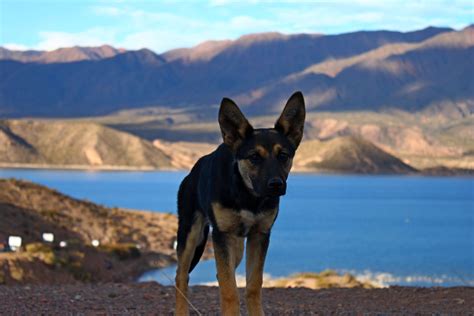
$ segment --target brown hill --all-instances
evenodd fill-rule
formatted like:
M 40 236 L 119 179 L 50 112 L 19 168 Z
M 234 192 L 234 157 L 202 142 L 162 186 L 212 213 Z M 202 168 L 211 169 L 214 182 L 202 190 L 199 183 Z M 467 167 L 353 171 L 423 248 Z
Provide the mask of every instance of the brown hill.
M 416 172 L 416 170 L 399 159 L 381 149 L 369 141 L 357 137 L 349 136 L 336 138 L 326 141 L 322 141 L 316 140 L 303 142 L 301 146 L 298 150 L 294 162 L 295 170 L 309 170 L 330 172 L 351 173 L 376 174 L 401 173 L 407 173 Z
M 0 60 L 11 60 L 23 62 L 52 63 L 58 63 L 71 62 L 85 60 L 98 60 L 115 56 L 115 55 L 125 52 L 125 50 L 115 48 L 109 45 L 105 45 L 97 47 L 82 47 L 78 46 L 58 49 L 50 51 L 36 51 L 32 50 L 22 51 L 9 50 L 0 46 Z
M 354 136 L 342 136 L 332 138 L 328 140 L 315 140 L 303 141 L 294 159 L 293 166 L 293 170 L 298 171 L 350 173 L 378 174 L 391 173 L 400 174 L 417 172 L 417 170 L 390 153 L 382 149 L 371 142 L 360 137 Z M 190 169 L 199 158 L 215 150 L 217 144 L 184 142 L 169 142 L 161 140 L 154 140 L 154 145 L 164 151 L 170 158 L 173 166 L 180 169 Z
M 24 248 L 21 253 L 0 253 L 0 284 L 37 283 L 66 283 L 78 281 L 110 281 L 131 280 L 145 270 L 153 266 L 164 266 L 174 261 L 172 245 L 177 227 L 177 220 L 175 216 L 167 214 L 112 209 L 88 202 L 77 200 L 45 187 L 24 181 L 0 179 L 0 241 L 5 242 L 8 235 L 22 236 Z M 43 231 L 55 234 L 55 244 L 42 243 L 41 238 Z M 92 239 L 100 240 L 101 246 L 97 248 L 91 246 Z M 68 247 L 58 248 L 59 241 L 67 241 Z
M 65 121 L 48 121 L 15 120 L 11 121 L 0 121 L 0 161 L 3 165 L 14 164 L 30 164 L 58 167 L 135 168 L 167 168 L 171 166 L 168 157 L 160 150 L 155 147 L 149 142 L 132 135 L 93 123 Z
M 199 158 L 212 152 L 216 149 L 217 145 L 215 144 L 204 143 L 188 142 L 169 142 L 161 140 L 156 140 L 152 142 L 154 146 L 161 150 L 170 158 L 172 166 L 180 169 L 189 170 L 192 168 Z

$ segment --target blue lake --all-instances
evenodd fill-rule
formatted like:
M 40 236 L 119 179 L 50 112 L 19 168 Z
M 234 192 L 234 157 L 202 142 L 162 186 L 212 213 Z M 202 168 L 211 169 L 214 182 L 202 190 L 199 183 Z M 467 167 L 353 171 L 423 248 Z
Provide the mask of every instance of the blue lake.
M 289 178 L 287 195 L 282 198 L 279 216 L 273 229 L 265 271 L 273 277 L 284 276 L 301 271 L 319 271 L 329 268 L 377 280 L 385 284 L 416 285 L 474 285 L 474 179 L 403 176 L 367 176 L 294 174 Z M 12 177 L 26 179 L 49 186 L 73 197 L 85 199 L 108 206 L 169 212 L 176 213 L 176 192 L 185 172 L 103 172 L 35 170 L 0 170 L 0 178 Z M 211 260 L 199 264 L 191 276 L 191 284 L 215 281 L 215 263 Z M 173 278 L 174 266 L 161 272 L 151 271 L 142 276 L 140 280 L 156 280 L 162 283 L 170 283 L 166 276 Z M 244 274 L 244 263 L 238 269 L 239 274 Z

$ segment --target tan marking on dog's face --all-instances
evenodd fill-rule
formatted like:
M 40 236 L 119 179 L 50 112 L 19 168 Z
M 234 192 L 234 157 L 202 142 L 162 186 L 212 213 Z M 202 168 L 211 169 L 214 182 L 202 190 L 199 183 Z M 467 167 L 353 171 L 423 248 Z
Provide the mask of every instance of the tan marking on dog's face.
M 278 144 L 274 144 L 272 149 L 274 157 L 275 156 L 279 155 L 278 154 L 282 149 L 282 145 L 277 143 Z
M 241 176 L 245 184 L 249 190 L 253 193 L 255 193 L 255 191 L 253 185 L 252 178 L 255 178 L 257 175 L 257 171 L 255 167 L 249 160 L 245 159 L 240 159 L 242 160 L 238 160 L 238 169 Z
M 256 145 L 255 150 L 260 156 L 264 159 L 268 158 L 269 154 L 269 153 L 266 148 L 260 145 Z
M 277 143 L 277 144 L 274 145 L 272 149 L 273 154 L 276 158 L 281 152 L 288 154 L 288 152 L 284 149 L 282 145 Z M 291 168 L 293 159 L 291 156 L 288 156 L 288 160 L 284 167 L 285 170 L 288 174 Z

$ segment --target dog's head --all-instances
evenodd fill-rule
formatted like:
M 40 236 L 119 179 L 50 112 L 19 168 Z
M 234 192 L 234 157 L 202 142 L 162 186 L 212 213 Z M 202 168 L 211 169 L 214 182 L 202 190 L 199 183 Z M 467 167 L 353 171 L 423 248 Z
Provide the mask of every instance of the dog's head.
M 226 97 L 222 101 L 219 113 L 219 122 L 224 142 L 234 154 L 238 169 L 245 185 L 253 195 L 258 197 L 269 196 L 278 196 L 286 194 L 286 180 L 290 171 L 295 152 L 302 138 L 305 116 L 304 98 L 301 92 L 296 92 L 289 99 L 282 113 L 273 128 L 263 129 L 254 129 L 247 120 L 234 102 Z

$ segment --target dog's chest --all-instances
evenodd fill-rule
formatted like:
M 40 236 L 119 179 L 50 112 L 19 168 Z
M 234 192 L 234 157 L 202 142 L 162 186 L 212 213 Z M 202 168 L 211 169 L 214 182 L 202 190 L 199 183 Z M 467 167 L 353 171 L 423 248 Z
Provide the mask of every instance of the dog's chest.
M 231 233 L 241 236 L 247 236 L 251 230 L 252 231 L 267 233 L 271 229 L 277 213 L 277 209 L 268 210 L 263 212 L 255 213 L 245 210 L 236 211 L 231 209 L 224 208 L 219 205 L 213 204 L 213 211 L 216 224 L 219 231 Z

